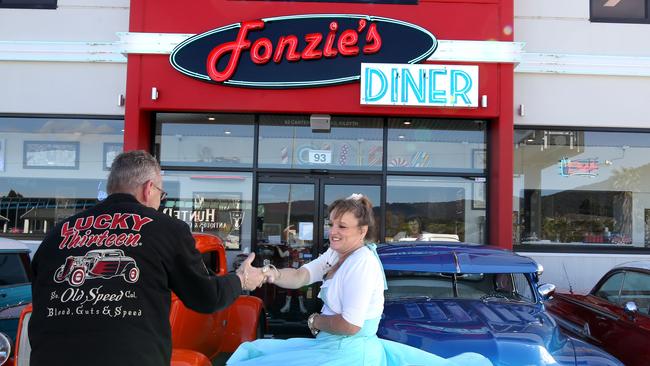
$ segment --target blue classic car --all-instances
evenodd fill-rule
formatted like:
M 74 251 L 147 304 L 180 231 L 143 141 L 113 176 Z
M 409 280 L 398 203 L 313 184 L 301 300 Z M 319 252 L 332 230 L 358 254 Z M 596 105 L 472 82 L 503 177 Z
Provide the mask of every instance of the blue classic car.
M 31 301 L 31 276 L 29 250 L 25 245 L 18 241 L 0 237 L 0 364 L 6 362 L 9 356 L 11 346 L 15 341 L 20 314 L 24 306 Z
M 604 351 L 580 340 L 563 335 L 554 319 L 546 312 L 543 301 L 553 293 L 554 285 L 537 285 L 541 267 L 534 260 L 506 251 L 477 245 L 429 243 L 420 242 L 381 246 L 378 251 L 385 270 L 388 284 L 384 312 L 378 335 L 383 338 L 411 345 L 444 357 L 449 357 L 465 352 L 476 352 L 488 357 L 494 365 L 504 366 L 539 365 L 623 365 L 620 361 Z

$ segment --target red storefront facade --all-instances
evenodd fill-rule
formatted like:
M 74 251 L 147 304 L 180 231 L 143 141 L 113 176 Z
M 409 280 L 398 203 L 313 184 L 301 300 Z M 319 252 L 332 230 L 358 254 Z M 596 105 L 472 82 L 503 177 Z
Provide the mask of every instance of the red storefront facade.
M 317 114 L 374 117 L 398 117 L 448 119 L 486 120 L 486 135 L 487 163 L 485 177 L 487 181 L 486 214 L 487 218 L 486 243 L 505 248 L 512 248 L 513 94 L 513 62 L 429 61 L 424 63 L 476 65 L 480 76 L 478 90 L 481 101 L 475 108 L 389 106 L 361 105 L 359 81 L 344 84 L 309 88 L 269 89 L 234 87 L 200 81 L 180 73 L 171 66 L 168 53 L 156 54 L 129 53 L 128 58 L 127 91 L 125 122 L 125 149 L 145 149 L 154 152 L 155 113 L 296 114 Z M 420 26 L 433 34 L 437 40 L 464 41 L 490 41 L 513 42 L 513 1 L 454 0 L 420 1 L 414 4 L 390 4 L 260 1 L 200 1 L 184 2 L 161 0 L 159 1 L 131 1 L 130 32 L 195 35 L 220 27 L 249 20 L 292 15 L 321 14 L 358 14 L 396 19 Z M 302 61 L 317 64 L 328 60 Z

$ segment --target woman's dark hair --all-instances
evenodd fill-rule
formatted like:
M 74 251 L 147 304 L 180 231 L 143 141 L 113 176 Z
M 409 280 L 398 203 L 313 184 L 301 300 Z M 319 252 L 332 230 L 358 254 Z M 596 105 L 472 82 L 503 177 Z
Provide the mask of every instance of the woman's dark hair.
M 422 225 L 423 225 L 422 221 L 420 217 L 416 215 L 412 215 L 408 217 L 406 221 L 407 224 L 412 221 L 416 221 L 419 225 L 421 231 L 422 229 Z
M 375 222 L 372 202 L 364 195 L 354 194 L 348 198 L 335 200 L 328 208 L 330 214 L 337 219 L 348 212 L 352 213 L 353 215 L 358 221 L 358 226 L 368 226 L 368 230 L 366 236 L 366 240 L 373 241 Z

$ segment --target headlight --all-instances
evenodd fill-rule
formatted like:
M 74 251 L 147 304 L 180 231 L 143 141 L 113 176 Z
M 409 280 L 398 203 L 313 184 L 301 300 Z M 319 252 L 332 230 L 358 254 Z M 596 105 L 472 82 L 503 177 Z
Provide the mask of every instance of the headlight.
M 4 364 L 9 358 L 11 351 L 11 343 L 9 337 L 7 337 L 4 333 L 0 333 L 0 365 Z

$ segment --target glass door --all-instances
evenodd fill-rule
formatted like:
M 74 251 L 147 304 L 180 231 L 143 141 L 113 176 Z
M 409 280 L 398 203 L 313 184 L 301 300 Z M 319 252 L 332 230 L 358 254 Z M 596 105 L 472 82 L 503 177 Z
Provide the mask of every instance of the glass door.
M 347 197 L 354 193 L 366 194 L 375 206 L 375 218 L 379 224 L 381 189 L 381 176 L 374 177 L 340 177 L 329 175 L 311 175 L 289 174 L 286 175 L 262 175 L 258 176 L 255 251 L 259 265 L 272 264 L 279 268 L 297 268 L 317 257 L 328 248 L 327 217 L 328 206 L 337 199 Z M 264 300 L 266 308 L 270 316 L 270 326 L 274 334 L 292 332 L 292 325 L 298 326 L 295 331 L 299 334 L 308 315 L 321 309 L 322 303 L 317 297 L 319 283 L 299 289 L 283 289 L 273 285 L 265 285 L 254 293 Z M 375 238 L 380 229 L 375 228 Z
M 326 178 L 321 180 L 322 190 L 323 194 L 322 201 L 322 230 L 320 250 L 323 253 L 329 245 L 329 238 L 327 229 L 329 221 L 328 216 L 328 207 L 337 199 L 348 197 L 355 193 L 362 194 L 368 197 L 373 204 L 373 208 L 376 225 L 373 232 L 369 232 L 369 238 L 375 241 L 379 238 L 381 219 L 380 205 L 381 199 L 381 182 L 371 178 L 367 178 L 362 181 L 356 179 Z

